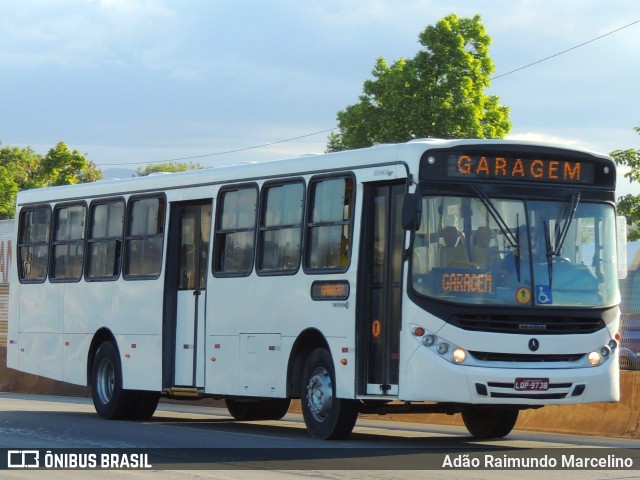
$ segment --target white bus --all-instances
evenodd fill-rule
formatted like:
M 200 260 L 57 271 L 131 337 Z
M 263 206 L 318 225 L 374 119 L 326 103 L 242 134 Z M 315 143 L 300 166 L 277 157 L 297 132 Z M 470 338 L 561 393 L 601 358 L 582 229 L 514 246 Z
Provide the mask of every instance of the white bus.
M 15 369 L 79 385 L 90 385 L 97 414 L 108 419 L 145 419 L 154 414 L 160 395 L 223 398 L 232 416 L 237 420 L 280 419 L 293 399 L 300 399 L 305 422 L 310 435 L 324 439 L 343 438 L 352 431 L 359 412 L 460 412 L 468 430 L 476 437 L 503 437 L 512 430 L 520 410 L 544 405 L 618 401 L 619 397 L 619 299 L 616 257 L 615 166 L 607 156 L 543 145 L 493 140 L 426 140 L 317 156 L 26 191 L 18 195 L 8 341 L 8 365 Z

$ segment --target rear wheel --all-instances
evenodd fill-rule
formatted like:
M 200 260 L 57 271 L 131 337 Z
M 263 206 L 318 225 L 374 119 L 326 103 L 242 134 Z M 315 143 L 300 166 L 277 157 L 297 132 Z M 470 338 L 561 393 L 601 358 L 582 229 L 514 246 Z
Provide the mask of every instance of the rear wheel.
M 132 392 L 122 389 L 122 371 L 118 352 L 117 348 L 113 342 L 108 341 L 101 344 L 95 355 L 92 368 L 92 386 L 91 384 L 93 402 L 97 413 L 102 417 L 106 419 L 120 419 L 127 418 L 133 410 L 134 405 Z
M 515 425 L 520 411 L 514 407 L 488 406 L 466 406 L 462 411 L 462 417 L 466 428 L 475 438 L 502 438 L 509 434 Z
M 128 419 L 135 420 L 147 420 L 152 417 L 156 410 L 160 397 L 160 393 L 151 391 L 134 391 L 133 409 L 127 417 Z
M 229 412 L 235 419 L 240 421 L 259 420 L 279 420 L 287 413 L 290 403 L 290 399 L 268 398 L 262 398 L 258 399 L 225 399 L 226 406 Z
M 320 348 L 313 351 L 308 357 L 303 370 L 301 390 L 302 395 L 301 404 L 305 424 L 311 436 L 322 439 L 343 439 L 351 433 L 357 419 L 358 409 L 356 400 L 337 398 L 335 390 L 335 374 L 331 354 L 324 349 Z

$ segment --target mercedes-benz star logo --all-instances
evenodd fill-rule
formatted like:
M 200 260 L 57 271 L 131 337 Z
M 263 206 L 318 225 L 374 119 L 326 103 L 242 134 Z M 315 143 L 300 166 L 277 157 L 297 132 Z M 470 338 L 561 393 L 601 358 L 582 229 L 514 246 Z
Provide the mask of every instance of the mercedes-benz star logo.
M 528 346 L 530 350 L 534 352 L 537 351 L 540 345 L 539 340 L 535 338 L 531 338 L 528 343 Z

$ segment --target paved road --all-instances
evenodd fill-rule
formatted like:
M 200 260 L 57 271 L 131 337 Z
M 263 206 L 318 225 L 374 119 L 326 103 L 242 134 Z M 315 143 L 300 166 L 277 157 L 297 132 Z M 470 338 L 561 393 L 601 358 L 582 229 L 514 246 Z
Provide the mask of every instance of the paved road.
M 515 431 L 506 439 L 495 441 L 476 441 L 462 428 L 359 419 L 353 434 L 346 440 L 330 442 L 309 438 L 299 415 L 289 414 L 280 422 L 233 422 L 225 409 L 192 405 L 162 404 L 154 417 L 148 422 L 104 421 L 97 416 L 89 399 L 31 395 L 0 394 L 0 449 L 65 449 L 73 453 L 106 449 L 127 449 L 131 452 L 151 452 L 157 470 L 106 470 L 90 472 L 91 479 L 135 478 L 141 480 L 161 480 L 172 478 L 188 480 L 211 479 L 250 479 L 285 480 L 297 478 L 317 478 L 335 480 L 360 478 L 387 479 L 442 478 L 489 479 L 518 477 L 518 480 L 539 479 L 542 473 L 535 469 L 515 472 L 479 469 L 424 471 L 426 459 L 442 462 L 448 454 L 449 461 L 491 457 L 497 460 L 529 454 L 530 449 L 555 457 L 560 452 L 574 455 L 574 448 L 580 448 L 578 456 L 593 456 L 591 452 L 620 454 L 618 449 L 640 448 L 640 440 L 543 434 Z M 1 479 L 55 479 L 87 478 L 88 471 L 59 470 L 31 471 L 11 469 L 0 472 Z M 640 469 L 619 471 L 603 470 L 582 470 L 580 480 L 639 478 Z M 565 470 L 544 471 L 545 480 L 566 479 L 573 476 Z M 192 463 L 189 469 L 180 462 L 185 455 Z M 635 464 L 640 465 L 640 451 L 633 453 Z M 191 470 L 204 464 L 206 469 Z

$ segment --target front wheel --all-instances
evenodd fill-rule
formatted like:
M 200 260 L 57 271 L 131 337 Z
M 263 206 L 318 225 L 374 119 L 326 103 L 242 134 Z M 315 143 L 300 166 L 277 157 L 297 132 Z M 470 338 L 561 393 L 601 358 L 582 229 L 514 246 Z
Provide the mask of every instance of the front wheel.
M 475 438 L 502 438 L 509 434 L 515 425 L 520 411 L 515 407 L 487 406 L 471 405 L 466 407 L 462 411 L 462 417 L 466 428 Z
M 321 439 L 343 439 L 351 433 L 357 419 L 358 411 L 357 402 L 354 400 L 337 398 L 335 388 L 335 375 L 332 357 L 325 349 L 320 348 L 313 351 L 308 357 L 303 370 L 301 390 L 302 394 L 301 403 L 302 411 L 307 430 L 311 436 Z

